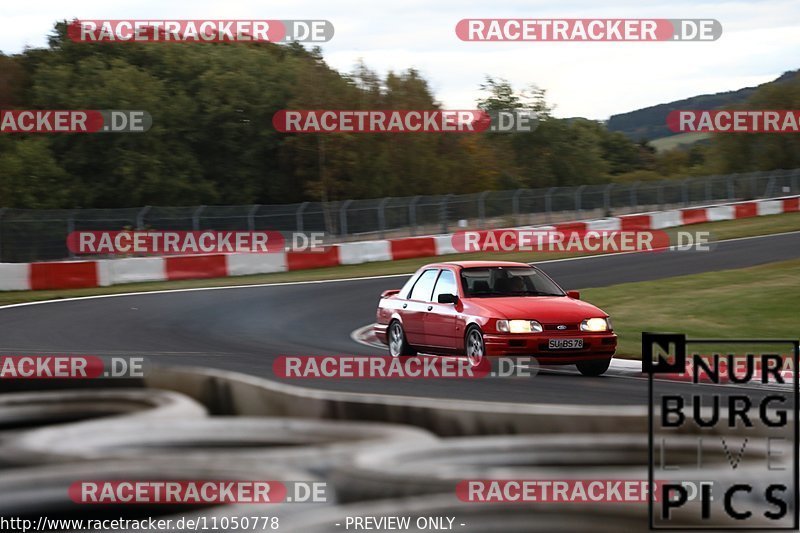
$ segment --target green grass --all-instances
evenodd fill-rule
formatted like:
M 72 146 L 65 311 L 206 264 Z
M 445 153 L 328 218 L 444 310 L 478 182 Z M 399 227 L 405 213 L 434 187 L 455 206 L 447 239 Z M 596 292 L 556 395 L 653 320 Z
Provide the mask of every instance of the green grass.
M 650 144 L 659 152 L 667 151 L 678 147 L 682 145 L 690 145 L 702 140 L 709 139 L 712 135 L 708 132 L 688 132 L 657 139 L 650 141 Z
M 800 259 L 744 269 L 728 270 L 671 278 L 649 282 L 629 283 L 607 287 L 582 290 L 581 297 L 609 313 L 619 336 L 618 356 L 639 359 L 641 355 L 641 331 L 682 332 L 690 338 L 782 338 L 797 339 L 800 335 L 798 304 L 800 300 Z
M 482 259 L 534 262 L 588 254 L 538 252 L 515 252 L 511 253 L 473 253 L 369 263 L 308 270 L 223 278 L 164 282 L 148 282 L 87 289 L 0 292 L 0 305 L 25 302 L 98 295 L 175 289 L 228 286 L 347 278 L 411 273 L 421 266 L 434 261 Z M 800 230 L 800 212 L 745 219 L 701 224 L 667 230 L 670 235 L 680 231 L 710 231 L 716 240 Z
M 676 231 L 688 231 L 692 232 L 705 231 L 711 232 L 711 237 L 715 240 L 720 240 L 796 231 L 800 230 L 800 212 L 790 213 L 715 222 L 685 226 L 664 230 L 673 235 Z

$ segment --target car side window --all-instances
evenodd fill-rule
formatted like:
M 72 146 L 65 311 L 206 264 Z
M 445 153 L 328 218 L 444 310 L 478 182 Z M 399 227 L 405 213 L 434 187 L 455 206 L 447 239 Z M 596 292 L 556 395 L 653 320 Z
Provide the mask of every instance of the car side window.
M 448 269 L 443 269 L 440 274 L 435 286 L 432 299 L 433 302 L 437 302 L 439 294 L 450 294 L 457 295 L 458 293 L 456 285 L 456 279 L 454 273 Z
M 415 284 L 409 296 L 409 299 L 423 301 L 431 301 L 431 297 L 433 289 L 438 273 L 438 269 L 428 269 L 419 278 Z
M 416 273 L 409 278 L 402 288 L 399 294 L 401 298 L 408 299 L 410 295 L 411 290 L 416 282 L 419 278 L 421 274 L 420 273 Z

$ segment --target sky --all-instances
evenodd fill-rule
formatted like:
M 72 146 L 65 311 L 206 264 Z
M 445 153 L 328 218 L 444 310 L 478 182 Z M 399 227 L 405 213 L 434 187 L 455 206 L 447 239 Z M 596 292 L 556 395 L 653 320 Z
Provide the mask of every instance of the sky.
M 479 87 L 487 75 L 508 80 L 518 90 L 531 85 L 544 89 L 557 117 L 581 116 L 602 121 L 615 114 L 701 94 L 740 89 L 769 81 L 786 71 L 800 68 L 800 2 L 796 0 L 707 1 L 671 0 L 546 1 L 402 0 L 396 2 L 341 0 L 298 0 L 275 2 L 260 0 L 115 0 L 36 0 L 22 1 L 4 0 L 0 6 L 0 51 L 7 54 L 19 53 L 26 47 L 43 47 L 55 21 L 78 19 L 323 19 L 333 22 L 335 38 L 321 46 L 327 62 L 341 72 L 351 72 L 359 60 L 382 75 L 415 67 L 428 81 L 437 100 L 448 109 L 472 109 L 480 95 Z M 712 42 L 462 42 L 456 36 L 455 25 L 462 18 L 712 18 L 720 21 L 724 30 L 720 39 Z

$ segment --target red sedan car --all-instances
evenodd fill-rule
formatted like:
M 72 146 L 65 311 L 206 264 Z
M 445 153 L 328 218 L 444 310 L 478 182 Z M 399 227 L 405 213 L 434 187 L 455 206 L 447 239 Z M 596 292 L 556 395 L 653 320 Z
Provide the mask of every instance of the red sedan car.
M 535 356 L 541 364 L 575 364 L 582 374 L 596 376 L 606 372 L 618 342 L 608 315 L 597 307 L 579 300 L 578 292 L 566 292 L 540 269 L 524 263 L 489 261 L 460 261 L 429 264 L 419 269 L 400 290 L 383 291 L 378 308 L 375 332 L 379 340 L 388 345 L 392 357 L 410 356 L 420 352 L 439 354 L 465 354 L 473 365 L 480 364 L 485 356 Z

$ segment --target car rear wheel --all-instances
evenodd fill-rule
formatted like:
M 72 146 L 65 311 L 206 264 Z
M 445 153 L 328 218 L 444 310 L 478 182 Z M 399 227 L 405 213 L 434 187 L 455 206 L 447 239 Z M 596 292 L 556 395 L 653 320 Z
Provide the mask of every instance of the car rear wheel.
M 589 376 L 599 376 L 606 372 L 610 365 L 611 359 L 602 359 L 600 360 L 596 360 L 582 361 L 575 364 L 582 375 Z
M 401 357 L 412 356 L 416 354 L 416 351 L 411 348 L 408 343 L 402 326 L 399 322 L 395 320 L 390 324 L 388 336 L 390 356 L 395 357 Z
M 465 343 L 465 350 L 467 358 L 472 367 L 477 367 L 482 363 L 485 356 L 485 346 L 482 334 L 479 329 L 475 327 L 471 327 L 466 334 Z

